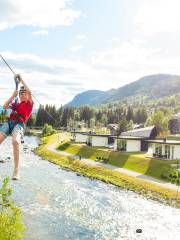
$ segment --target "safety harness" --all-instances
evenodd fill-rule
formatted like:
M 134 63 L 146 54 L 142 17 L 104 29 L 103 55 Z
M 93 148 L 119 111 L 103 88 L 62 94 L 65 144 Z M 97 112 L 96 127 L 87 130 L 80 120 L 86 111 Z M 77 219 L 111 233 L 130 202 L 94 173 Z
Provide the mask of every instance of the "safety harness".
M 18 103 L 18 96 L 17 96 L 14 101 L 15 102 L 9 104 L 12 104 L 12 113 L 10 114 L 14 115 L 17 120 L 20 119 L 21 121 L 21 122 L 14 120 L 9 120 L 8 122 L 9 130 L 9 134 L 11 134 L 13 130 L 16 126 L 18 124 L 20 124 L 23 128 L 24 130 L 25 126 L 23 122 L 23 117 L 19 114 L 16 112 L 16 108 Z M 18 91 L 19 91 L 19 83 L 20 83 L 16 77 L 15 75 L 14 79 L 16 88 L 15 86 L 15 90 Z M 23 132 L 21 132 L 21 143 L 24 143 L 23 134 Z

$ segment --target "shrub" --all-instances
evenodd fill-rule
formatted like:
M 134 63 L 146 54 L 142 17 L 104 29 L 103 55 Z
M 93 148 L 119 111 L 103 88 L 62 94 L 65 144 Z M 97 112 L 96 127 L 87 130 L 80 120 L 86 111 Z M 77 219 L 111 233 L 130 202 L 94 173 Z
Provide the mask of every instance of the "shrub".
M 0 240 L 18 240 L 23 239 L 24 235 L 24 227 L 22 223 L 21 222 L 21 215 L 20 210 L 16 207 L 15 207 L 14 203 L 11 198 L 12 193 L 12 189 L 8 188 L 9 179 L 7 176 L 3 181 L 2 188 L 1 186 L 0 193 Z
M 167 167 L 164 167 L 161 173 L 160 177 L 165 180 L 168 180 L 170 176 L 171 172 Z
M 56 133 L 57 131 L 54 129 L 53 128 L 51 125 L 45 124 L 42 131 L 42 136 L 49 136 Z
M 104 163 L 108 163 L 109 159 L 107 158 L 105 158 L 104 161 Z
M 58 149 L 62 151 L 66 150 L 70 145 L 70 143 L 69 142 L 65 142 L 59 146 Z
M 179 170 L 175 170 L 175 171 L 170 172 L 169 176 L 169 180 L 173 183 L 177 184 L 178 186 L 180 183 L 180 172 L 177 171 Z

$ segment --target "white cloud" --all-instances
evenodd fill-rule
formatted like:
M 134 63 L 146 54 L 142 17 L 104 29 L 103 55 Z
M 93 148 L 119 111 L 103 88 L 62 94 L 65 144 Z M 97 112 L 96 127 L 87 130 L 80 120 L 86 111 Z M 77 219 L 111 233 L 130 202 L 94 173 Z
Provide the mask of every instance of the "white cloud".
M 0 0 L 1 11 L 0 18 L 0 31 L 8 28 L 12 28 L 18 26 L 31 26 L 44 28 L 48 28 L 58 26 L 64 26 L 71 25 L 74 21 L 77 18 L 81 15 L 81 11 L 76 11 L 72 9 L 67 5 L 74 0 L 45 0 L 47 1 L 41 0 L 37 0 L 39 1 L 33 0 L 30 1 L 26 0 L 15 0 L 17 1 L 9 0 Z
M 159 73 L 180 74 L 180 57 L 176 56 L 170 57 L 168 52 L 165 52 L 164 49 L 154 48 L 149 48 L 145 46 L 142 41 L 138 41 L 137 38 L 135 41 L 120 43 L 119 42 L 119 46 L 105 51 L 99 52 L 94 53 L 91 59 L 92 65 L 97 69 L 106 69 L 107 73 L 106 79 L 110 79 L 112 87 L 116 88 L 136 80 L 146 75 Z
M 86 60 L 81 61 L 77 60 L 48 58 L 49 59 L 42 58 L 36 55 L 8 52 L 2 52 L 2 54 L 15 71 L 21 73 L 29 86 L 31 87 L 33 92 L 38 93 L 36 96 L 41 103 L 55 104 L 59 106 L 66 103 L 72 99 L 74 95 L 84 90 L 94 89 L 105 90 L 113 88 L 117 88 L 126 84 L 134 81 L 146 75 L 152 74 L 163 73 L 175 74 L 180 75 L 180 58 L 178 54 L 170 56 L 169 52 L 159 48 L 148 48 L 143 41 L 136 38 L 130 42 L 117 43 L 116 47 L 102 51 L 98 51 L 93 54 Z M 0 62 L 1 69 L 0 76 L 0 88 L 9 86 L 10 91 L 6 90 L 1 91 L 1 96 L 6 97 L 14 87 L 13 77 L 7 68 Z
M 118 69 L 131 67 L 131 65 L 138 64 L 143 64 L 151 55 L 155 54 L 158 50 L 148 49 L 141 45 L 136 42 L 122 42 L 124 43 L 120 43 L 117 47 L 101 52 L 95 53 L 91 60 L 94 66 L 98 66 L 96 65 L 107 67 L 118 68 Z
M 134 20 L 135 24 L 137 27 L 138 31 L 142 33 L 146 36 L 150 36 L 159 33 L 168 33 L 179 32 L 180 30 L 179 12 L 180 6 L 180 1 L 178 0 L 154 0 L 148 1 L 150 0 L 146 0 L 142 1 L 139 1 L 139 8 L 136 15 Z
M 76 39 L 81 40 L 86 39 L 86 36 L 84 35 L 78 35 L 77 34 Z
M 46 30 L 37 30 L 39 31 L 35 31 L 31 34 L 36 35 L 48 35 L 49 32 Z
M 95 82 L 98 89 L 102 87 L 100 82 L 97 81 L 101 78 L 101 70 L 97 70 L 92 67 L 88 64 L 75 60 L 74 61 L 65 59 L 45 59 L 35 55 L 31 54 L 18 54 L 11 52 L 2 52 L 2 54 L 7 61 L 11 66 L 15 72 L 20 72 L 27 83 L 32 89 L 32 93 L 40 93 L 39 95 L 35 95 L 39 101 L 43 104 L 47 103 L 51 104 L 55 104 L 59 106 L 66 103 L 71 100 L 73 96 L 81 91 L 90 89 L 95 88 Z M 6 66 L 0 63 L 2 67 L 0 77 L 0 87 L 7 86 L 10 88 L 3 92 L 3 96 L 8 97 L 10 93 L 14 88 L 14 83 L 12 74 Z M 41 94 L 43 93 L 47 95 Z
M 77 52 L 83 48 L 83 46 L 81 45 L 75 45 L 77 46 L 73 46 L 70 48 L 68 49 L 72 52 Z
M 114 37 L 113 36 L 112 41 L 115 42 L 119 41 L 119 38 L 118 37 Z

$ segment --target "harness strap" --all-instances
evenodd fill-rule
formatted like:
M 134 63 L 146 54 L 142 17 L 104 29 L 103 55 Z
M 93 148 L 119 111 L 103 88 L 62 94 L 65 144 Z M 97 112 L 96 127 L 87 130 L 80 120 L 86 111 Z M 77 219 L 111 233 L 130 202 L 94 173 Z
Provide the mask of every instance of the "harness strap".
M 24 120 L 22 116 L 15 111 L 17 110 L 13 110 L 12 114 L 18 119 L 19 119 L 23 122 L 19 122 L 19 123 L 24 125 Z

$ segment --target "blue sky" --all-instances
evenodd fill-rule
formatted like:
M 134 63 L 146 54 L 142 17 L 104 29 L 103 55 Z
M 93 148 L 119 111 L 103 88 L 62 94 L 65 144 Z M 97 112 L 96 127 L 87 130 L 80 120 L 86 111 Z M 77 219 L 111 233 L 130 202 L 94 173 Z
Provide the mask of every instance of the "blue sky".
M 42 104 L 46 103 L 60 105 L 68 102 L 77 94 L 83 91 L 91 89 L 107 90 L 111 88 L 117 88 L 146 75 L 160 73 L 180 74 L 180 50 L 179 46 L 180 34 L 179 8 L 180 4 L 178 0 L 169 1 L 153 0 L 52 0 L 42 1 L 0 0 L 0 51 L 7 60 L 17 72 L 20 72 L 36 96 Z M 0 61 L 0 104 L 11 92 L 13 88 L 12 75 Z
M 89 52 L 95 50 L 106 49 L 106 47 L 111 47 L 113 43 L 111 40 L 114 37 L 119 37 L 124 38 L 128 32 L 128 26 L 125 27 L 123 21 L 125 21 L 126 16 L 125 11 L 124 1 L 118 0 L 90 0 L 92 1 L 77 0 L 70 5 L 72 9 L 81 12 L 81 16 L 70 26 L 59 26 L 51 28 L 48 28 L 49 34 L 45 35 L 39 35 L 35 37 L 32 33 L 41 29 L 40 27 L 24 26 L 18 26 L 14 28 L 5 30 L 0 32 L 1 44 L 1 50 L 11 50 L 17 52 L 26 52 L 36 54 L 42 57 L 74 57 L 69 50 L 72 46 L 84 44 L 84 49 L 78 55 L 83 58 Z M 85 35 L 86 39 L 81 39 L 75 38 L 79 35 Z

